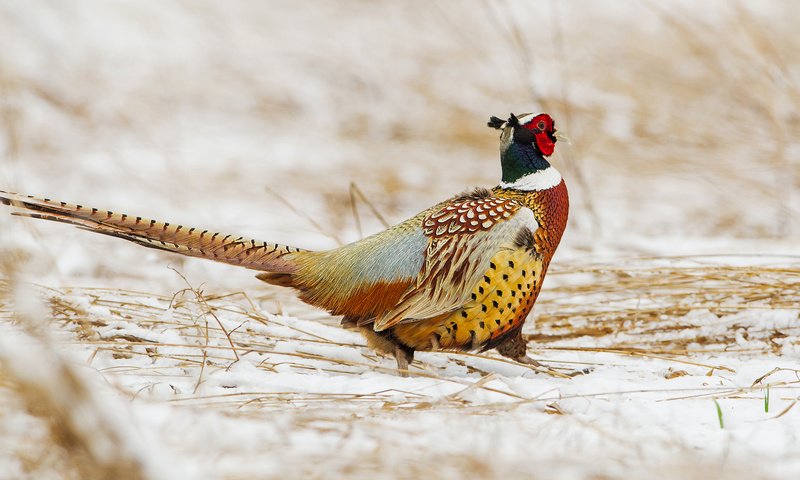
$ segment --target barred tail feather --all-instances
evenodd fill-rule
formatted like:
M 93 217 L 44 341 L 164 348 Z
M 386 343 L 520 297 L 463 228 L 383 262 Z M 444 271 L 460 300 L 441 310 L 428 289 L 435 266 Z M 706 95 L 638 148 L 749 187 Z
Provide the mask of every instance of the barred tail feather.
M 0 191 L 0 203 L 21 209 L 11 214 L 70 224 L 82 229 L 124 239 L 146 247 L 222 262 L 255 270 L 291 274 L 296 268 L 296 263 L 293 259 L 297 254 L 306 251 L 298 248 L 227 235 L 196 228 L 190 228 L 124 214 L 118 214 L 108 211 L 12 193 Z

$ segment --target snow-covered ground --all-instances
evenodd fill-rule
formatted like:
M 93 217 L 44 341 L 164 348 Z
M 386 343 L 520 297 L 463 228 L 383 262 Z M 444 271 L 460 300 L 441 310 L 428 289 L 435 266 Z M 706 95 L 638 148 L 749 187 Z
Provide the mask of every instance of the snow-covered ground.
M 507 362 L 496 355 L 419 353 L 410 378 L 396 376 L 393 360 L 370 353 L 359 336 L 339 328 L 337 319 L 303 305 L 289 292 L 257 282 L 250 271 L 162 254 L 79 230 L 0 215 L 0 478 L 143 478 L 329 478 L 494 478 L 793 478 L 800 471 L 800 219 L 800 63 L 799 10 L 789 1 L 741 5 L 728 2 L 554 2 L 533 6 L 520 2 L 218 2 L 0 1 L 0 188 L 312 248 L 328 248 L 382 228 L 365 201 L 351 201 L 353 183 L 389 221 L 396 221 L 469 186 L 497 183 L 496 134 L 484 126 L 487 116 L 532 110 L 549 111 L 572 144 L 558 146 L 554 162 L 567 179 L 572 199 L 571 222 L 526 332 L 532 355 L 554 368 L 556 376 Z

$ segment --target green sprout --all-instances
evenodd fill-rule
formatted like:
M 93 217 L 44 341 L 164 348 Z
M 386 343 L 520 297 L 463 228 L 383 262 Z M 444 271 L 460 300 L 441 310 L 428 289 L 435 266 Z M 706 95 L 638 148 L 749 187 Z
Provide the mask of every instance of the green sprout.
M 720 405 L 716 399 L 713 399 L 714 403 L 716 407 L 717 414 L 720 428 L 724 429 L 723 413 L 722 412 Z

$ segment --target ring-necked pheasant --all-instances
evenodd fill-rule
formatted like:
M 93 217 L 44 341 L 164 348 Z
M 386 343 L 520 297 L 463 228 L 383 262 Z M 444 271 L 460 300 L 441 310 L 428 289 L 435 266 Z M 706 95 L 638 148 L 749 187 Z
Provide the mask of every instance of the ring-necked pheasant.
M 0 191 L 1 202 L 21 209 L 16 215 L 68 223 L 91 231 L 121 238 L 149 247 L 218 261 L 261 271 L 256 277 L 271 284 L 295 288 L 301 300 L 343 317 L 342 325 L 359 329 L 372 349 L 395 356 L 399 368 L 404 375 L 415 350 L 487 350 L 495 347 L 502 355 L 523 363 L 538 364 L 527 355 L 521 329 L 539 294 L 546 271 L 565 229 L 568 215 L 568 193 L 561 174 L 545 159 L 553 153 L 556 141 L 554 121 L 548 114 L 511 115 L 507 122 L 493 116 L 487 125 L 500 130 L 502 182 L 492 190 L 479 188 L 440 203 L 391 228 L 348 245 L 328 251 L 310 251 L 102 210 Z

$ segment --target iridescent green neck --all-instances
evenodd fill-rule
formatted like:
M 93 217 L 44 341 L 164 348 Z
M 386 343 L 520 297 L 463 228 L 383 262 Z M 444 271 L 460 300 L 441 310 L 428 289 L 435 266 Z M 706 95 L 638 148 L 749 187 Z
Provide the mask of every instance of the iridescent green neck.
M 530 174 L 550 168 L 550 164 L 541 153 L 538 152 L 534 146 L 515 142 L 511 142 L 509 146 L 501 155 L 502 177 L 502 182 L 508 184 L 513 183 Z

